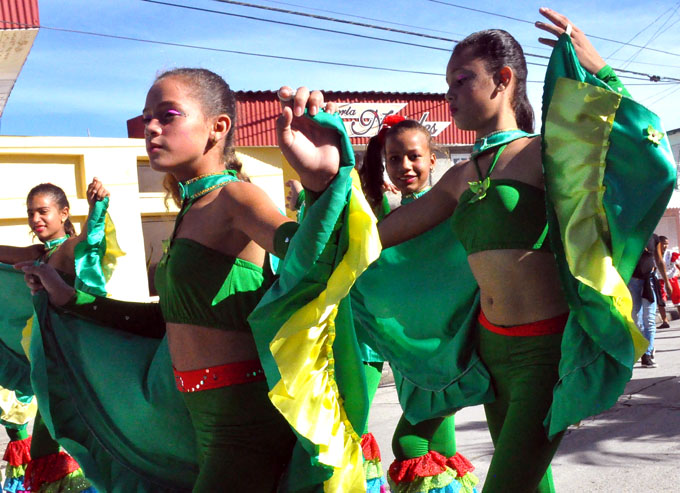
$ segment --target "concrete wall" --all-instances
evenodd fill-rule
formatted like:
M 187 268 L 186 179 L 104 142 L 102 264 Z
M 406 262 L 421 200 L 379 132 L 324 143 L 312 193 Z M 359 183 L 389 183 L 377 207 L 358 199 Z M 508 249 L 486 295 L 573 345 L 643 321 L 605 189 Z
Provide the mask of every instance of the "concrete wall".
M 88 207 L 85 195 L 86 186 L 96 175 L 111 193 L 109 212 L 117 230 L 119 243 L 126 255 L 120 258 L 117 268 L 109 284 L 110 295 L 122 299 L 144 299 L 149 296 L 147 266 L 156 263 L 161 253 L 161 241 L 171 233 L 177 209 L 170 201 L 166 209 L 162 184 L 162 174 L 150 170 L 143 139 L 88 138 L 84 137 L 16 137 L 0 136 L 0 218 L 0 244 L 24 246 L 35 242 L 27 225 L 25 200 L 29 190 L 39 183 L 50 182 L 64 188 L 71 205 L 72 220 L 77 230 L 86 219 Z M 287 167 L 289 174 L 293 173 L 276 147 L 259 149 L 245 149 L 238 153 L 244 164 L 244 170 L 258 186 L 264 189 L 280 209 L 284 211 L 283 166 Z

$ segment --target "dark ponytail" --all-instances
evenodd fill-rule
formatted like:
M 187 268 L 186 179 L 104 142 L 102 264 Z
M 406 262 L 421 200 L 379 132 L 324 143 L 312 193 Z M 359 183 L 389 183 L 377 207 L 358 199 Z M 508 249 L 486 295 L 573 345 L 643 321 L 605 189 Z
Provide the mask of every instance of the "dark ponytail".
M 512 106 L 519 129 L 532 133 L 534 129 L 534 113 L 527 96 L 527 69 L 525 57 L 521 46 L 508 32 L 498 29 L 478 31 L 470 35 L 456 45 L 452 55 L 461 54 L 464 50 L 469 57 L 483 60 L 488 71 L 493 74 L 497 74 L 502 67 L 509 66 L 513 71 L 515 82 L 514 92 L 512 96 Z
M 428 129 L 416 120 L 404 119 L 399 114 L 391 121 L 387 120 L 392 117 L 387 117 L 386 121 L 389 127 L 383 127 L 380 132 L 369 140 L 362 166 L 357 170 L 361 180 L 362 189 L 371 207 L 376 211 L 382 206 L 385 165 L 383 159 L 385 144 L 388 138 L 399 135 L 403 132 L 414 130 L 421 132 L 426 138 L 429 152 L 435 150 L 431 134 Z
M 67 207 L 70 211 L 70 205 L 65 193 L 60 187 L 50 183 L 43 183 L 32 188 L 29 192 L 26 200 L 28 205 L 35 196 L 40 195 L 49 195 L 56 204 L 60 211 Z M 66 233 L 71 236 L 75 236 L 76 232 L 69 215 L 64 223 L 64 229 Z
M 383 150 L 383 145 L 378 136 L 376 135 L 369 140 L 362 165 L 356 169 L 360 177 L 362 189 L 367 199 L 369 204 L 373 210 L 379 210 L 382 204 L 384 175 Z

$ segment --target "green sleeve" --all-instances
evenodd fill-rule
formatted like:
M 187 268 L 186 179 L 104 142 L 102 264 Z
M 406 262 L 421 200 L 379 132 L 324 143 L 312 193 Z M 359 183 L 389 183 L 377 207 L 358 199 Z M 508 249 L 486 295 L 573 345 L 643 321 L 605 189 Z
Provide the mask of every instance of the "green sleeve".
M 291 239 L 295 234 L 299 227 L 299 223 L 291 221 L 283 223 L 275 232 L 274 239 L 274 254 L 281 259 L 285 258 Z
M 627 97 L 631 97 L 630 93 L 627 90 L 624 85 L 618 77 L 611 66 L 605 65 L 602 69 L 595 74 L 597 78 L 604 82 L 617 92 Z
M 112 328 L 122 331 L 145 337 L 160 339 L 165 335 L 165 323 L 158 303 L 150 303 L 128 302 L 95 295 L 76 290 L 76 296 L 61 308 L 65 310 Z

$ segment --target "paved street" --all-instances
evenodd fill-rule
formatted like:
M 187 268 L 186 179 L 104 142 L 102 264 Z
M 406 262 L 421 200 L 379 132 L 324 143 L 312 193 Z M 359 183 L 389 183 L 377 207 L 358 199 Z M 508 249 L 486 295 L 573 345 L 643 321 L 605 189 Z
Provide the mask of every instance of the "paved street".
M 607 492 L 626 493 L 668 493 L 680 491 L 680 320 L 671 321 L 671 328 L 657 330 L 656 357 L 659 368 L 649 369 L 636 364 L 633 377 L 615 406 L 601 414 L 583 421 L 579 427 L 571 427 L 567 432 L 553 461 L 553 470 L 557 493 Z M 476 467 L 475 473 L 483 483 L 493 450 L 482 406 L 464 409 L 457 414 L 456 425 L 458 450 L 469 458 Z M 380 445 L 385 470 L 393 459 L 390 443 L 393 430 L 401 414 L 393 384 L 389 384 L 379 388 L 371 411 L 370 426 Z
M 673 493 L 680 490 L 680 320 L 671 321 L 671 328 L 657 330 L 656 357 L 659 367 L 654 370 L 635 366 L 633 378 L 615 406 L 602 414 L 584 421 L 580 426 L 569 429 L 552 464 L 557 493 L 609 492 L 624 493 Z M 458 413 L 456 426 L 459 451 L 468 457 L 476 467 L 475 473 L 482 483 L 493 451 L 482 406 L 465 409 Z M 378 390 L 371 413 L 370 428 L 380 444 L 385 471 L 393 459 L 390 446 L 392 433 L 401 413 L 393 384 L 387 383 Z M 6 435 L 1 432 L 0 450 L 4 450 L 7 440 Z M 7 463 L 2 462 L 3 473 Z

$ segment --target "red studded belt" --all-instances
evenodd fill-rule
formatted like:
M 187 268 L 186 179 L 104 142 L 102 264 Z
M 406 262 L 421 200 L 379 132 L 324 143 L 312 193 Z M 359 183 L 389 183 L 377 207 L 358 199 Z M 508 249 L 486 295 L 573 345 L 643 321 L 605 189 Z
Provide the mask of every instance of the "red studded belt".
M 246 361 L 231 363 L 203 369 L 184 371 L 179 371 L 173 368 L 177 389 L 182 392 L 193 392 L 252 382 L 265 380 L 264 370 L 259 360 Z

